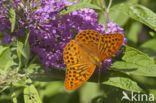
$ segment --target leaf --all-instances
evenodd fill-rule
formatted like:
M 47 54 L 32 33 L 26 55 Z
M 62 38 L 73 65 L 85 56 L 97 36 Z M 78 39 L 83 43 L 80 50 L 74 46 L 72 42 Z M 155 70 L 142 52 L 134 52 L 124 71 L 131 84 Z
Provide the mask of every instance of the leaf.
M 24 102 L 27 103 L 42 103 L 40 99 L 39 95 L 36 89 L 33 84 L 29 84 L 31 85 L 27 85 L 24 89 Z
M 11 95 L 13 103 L 18 103 L 17 100 L 16 91 L 15 93 L 14 88 L 11 92 Z
M 123 73 L 114 71 L 109 71 L 108 78 L 107 76 L 106 81 L 103 81 L 102 84 L 105 84 L 121 88 L 122 89 L 124 89 L 128 91 L 134 91 L 135 92 L 142 91 L 142 90 L 138 85 L 136 82 L 131 79 L 130 78 L 129 76 Z
M 22 42 L 18 41 L 17 42 L 17 53 L 23 55 L 25 59 L 26 58 L 27 60 L 27 56 L 24 50 L 24 46 Z
M 141 30 L 142 26 L 142 24 L 138 22 L 134 22 L 131 26 L 128 34 L 127 39 L 135 43 L 137 43 L 138 39 L 138 35 Z
M 6 49 L 7 51 L 8 47 L 0 46 L 0 57 L 3 53 L 3 51 L 4 53 Z
M 119 70 L 127 73 L 130 74 L 145 76 L 150 76 L 155 77 L 156 75 L 156 64 L 154 64 L 154 60 L 145 54 L 138 50 L 134 48 L 127 46 L 126 45 L 126 50 L 125 50 L 123 58 L 122 56 L 122 61 L 117 61 L 114 63 L 113 63 L 111 67 L 116 69 L 113 70 Z
M 73 11 L 85 8 L 90 8 L 100 10 L 101 8 L 95 5 L 89 3 L 83 2 L 79 2 L 81 3 L 77 3 L 67 7 L 67 9 L 63 10 L 61 15 L 64 15 Z
M 6 86 L 0 89 L 0 93 L 1 93 L 5 90 L 9 88 L 9 86 Z
M 96 83 L 92 83 L 88 82 L 86 83 L 81 87 L 80 91 L 80 95 L 81 103 L 91 103 L 92 99 L 93 99 L 101 95 L 102 95 L 102 91 L 100 89 L 98 84 Z
M 42 69 L 40 64 L 30 64 L 27 68 L 26 70 L 30 73 L 35 73 L 33 72 L 40 70 L 38 69 Z
M 27 33 L 26 38 L 24 45 L 24 50 L 26 54 L 27 58 L 27 63 L 30 58 L 30 47 L 28 39 L 30 34 L 31 33 Z
M 147 8 L 141 5 L 131 5 L 129 8 L 129 15 L 134 19 L 138 21 L 143 23 L 148 26 L 152 29 L 156 31 L 156 14 L 154 12 Z
M 125 8 L 125 4 L 129 4 L 133 5 L 138 3 L 138 0 L 125 0 L 127 1 L 123 1 L 125 2 L 121 4 L 121 3 L 115 5 L 110 8 L 109 13 L 110 20 L 111 20 L 116 23 L 120 25 L 121 26 L 125 25 L 129 18 L 130 17 L 126 14 L 127 10 L 125 9 L 128 9 L 127 6 Z M 113 2 L 117 2 L 119 1 L 115 1 Z
M 122 8 L 121 4 L 117 4 L 119 5 L 116 5 L 110 8 L 109 15 L 110 19 L 114 22 L 120 25 L 121 26 L 122 26 L 127 22 L 129 18 L 128 15 L 124 14 L 124 12 L 120 9 Z
M 101 84 L 104 84 L 116 87 L 129 91 L 133 91 L 137 92 L 139 91 L 143 91 L 142 88 L 139 87 L 136 81 L 132 80 L 129 75 L 126 74 L 118 71 L 110 70 L 108 70 L 104 72 L 100 75 L 100 77 L 101 81 L 100 79 Z M 93 81 L 95 82 L 99 81 L 99 79 L 97 75 L 95 74 L 94 74 L 89 81 Z
M 105 84 L 113 86 L 118 87 L 125 90 L 130 91 L 139 92 L 137 91 L 142 91 L 142 90 L 135 81 L 131 80 L 130 78 L 122 77 L 111 77 L 107 80 L 109 81 L 102 82 L 102 84 Z
M 150 49 L 154 51 L 156 51 L 156 46 L 155 48 L 156 43 L 156 39 L 152 39 L 148 41 L 141 45 L 142 48 L 145 48 Z
M 0 55 L 1 53 L 0 58 L 0 69 L 3 70 L 7 70 L 11 68 L 11 66 L 16 65 L 17 64 L 13 61 L 13 57 L 12 57 L 10 48 L 4 47 L 1 46 L 0 48 L 1 48 L 0 52 L 1 51 Z
M 154 96 L 155 98 L 156 96 L 156 89 L 150 89 L 149 92 L 149 94 Z M 153 99 L 156 100 L 156 98 Z
M 55 81 L 47 83 L 47 85 L 44 91 L 44 96 L 50 97 L 55 95 L 60 92 L 60 90 L 64 89 L 64 85 L 62 81 Z
M 16 18 L 16 14 L 13 8 L 11 6 L 9 9 L 9 19 L 11 23 L 11 32 L 13 32 L 15 27 Z
M 25 46 L 22 42 L 18 41 L 17 42 L 17 53 L 19 60 L 20 67 L 22 65 L 21 60 L 21 54 L 25 59 L 25 66 L 28 62 L 30 57 L 30 49 L 29 42 L 26 42 Z
M 135 20 L 140 22 L 148 26 L 152 29 L 156 31 L 156 14 L 154 12 L 147 8 L 141 5 L 128 3 L 123 3 L 119 5 L 120 9 L 120 11 L 127 15 L 133 19 L 135 19 Z

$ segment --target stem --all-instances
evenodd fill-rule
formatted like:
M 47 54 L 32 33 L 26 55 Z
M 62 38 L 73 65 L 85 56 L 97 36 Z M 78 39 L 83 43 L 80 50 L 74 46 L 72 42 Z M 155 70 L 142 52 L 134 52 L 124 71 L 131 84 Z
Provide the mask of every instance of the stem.
M 27 45 L 30 33 L 30 31 L 28 31 L 28 33 L 26 35 L 25 46 Z
M 64 78 L 64 76 L 60 74 L 55 74 L 41 73 L 35 73 L 37 74 L 33 73 L 29 75 L 32 77 L 39 77 L 39 79 L 45 78 L 52 79 L 59 79 L 63 80 Z
M 35 55 L 30 62 L 29 65 L 33 63 L 38 57 L 39 56 Z
M 104 11 L 103 12 L 105 18 L 106 24 L 109 22 L 108 10 L 107 9 Z M 103 0 L 103 4 L 104 8 L 107 8 L 106 6 L 106 2 L 107 1 Z M 112 0 L 110 0 L 109 5 L 108 7 L 110 7 L 112 2 Z
M 112 0 L 109 0 L 109 4 L 107 8 L 107 13 L 109 13 L 109 10 L 112 4 Z

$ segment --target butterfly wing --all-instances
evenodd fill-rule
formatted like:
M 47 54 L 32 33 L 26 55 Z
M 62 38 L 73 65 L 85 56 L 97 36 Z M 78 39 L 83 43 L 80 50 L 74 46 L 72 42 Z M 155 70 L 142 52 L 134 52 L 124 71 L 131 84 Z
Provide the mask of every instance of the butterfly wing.
M 123 35 L 119 33 L 114 33 L 116 34 L 105 34 L 100 36 L 100 40 L 98 46 L 98 56 L 100 59 L 100 61 L 102 61 L 106 59 L 110 58 L 119 50 L 122 45 L 124 39 Z
M 77 38 L 75 38 L 79 45 L 87 51 L 93 53 L 96 57 L 98 54 L 98 45 L 100 37 L 101 34 L 97 31 L 91 30 L 85 30 L 81 32 L 75 37 Z
M 87 53 L 79 46 L 75 40 L 71 40 L 73 41 L 70 41 L 67 45 L 64 50 L 64 62 L 66 63 L 67 67 L 66 75 L 65 80 L 65 88 L 68 90 L 72 90 L 81 86 L 84 82 L 88 80 L 93 73 L 96 67 L 96 66 L 89 61 L 89 57 L 88 53 Z

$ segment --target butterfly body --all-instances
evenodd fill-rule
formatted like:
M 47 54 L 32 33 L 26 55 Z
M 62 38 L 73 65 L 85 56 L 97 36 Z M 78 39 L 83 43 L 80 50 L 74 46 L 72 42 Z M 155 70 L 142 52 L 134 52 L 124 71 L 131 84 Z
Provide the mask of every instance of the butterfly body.
M 105 34 L 103 35 L 96 31 L 90 30 L 86 30 L 81 32 L 75 37 L 75 40 L 71 40 L 66 46 L 64 49 L 63 58 L 64 56 L 64 62 L 66 63 L 67 67 L 66 75 L 65 80 L 65 88 L 68 90 L 72 90 L 79 87 L 85 82 L 89 79 L 95 70 L 96 66 L 101 67 L 102 67 L 102 64 L 103 60 L 110 58 L 113 55 L 119 50 L 122 44 L 123 40 L 123 35 L 121 34 L 115 33 L 117 34 Z
M 91 62 L 99 67 L 103 66 L 102 65 L 102 63 L 98 57 L 97 53 L 95 53 L 88 49 L 82 45 L 78 43 L 79 47 L 84 50 L 82 51 L 87 53 L 85 54 L 88 55 L 88 61 Z

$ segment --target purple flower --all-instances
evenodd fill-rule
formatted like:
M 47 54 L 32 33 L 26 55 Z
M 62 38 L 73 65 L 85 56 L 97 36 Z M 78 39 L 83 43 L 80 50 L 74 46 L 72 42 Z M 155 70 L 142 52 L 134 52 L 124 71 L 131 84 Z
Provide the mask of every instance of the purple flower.
M 4 32 L 4 37 L 2 41 L 2 44 L 9 44 L 11 41 L 11 37 L 8 33 Z
M 58 69 L 61 68 L 65 68 L 66 66 L 63 60 L 63 52 L 64 48 L 69 41 L 75 38 L 75 35 L 82 31 L 83 30 L 90 29 L 98 31 L 102 34 L 109 33 L 113 33 L 117 32 L 123 34 L 124 36 L 123 29 L 124 28 L 119 27 L 119 25 L 110 21 L 107 25 L 107 30 L 105 30 L 105 25 L 103 24 L 98 24 L 98 16 L 96 12 L 92 9 L 88 8 L 77 10 L 63 16 L 60 16 L 62 10 L 67 6 L 77 3 L 77 1 L 73 2 L 70 2 L 66 0 L 34 0 L 29 2 L 23 2 L 20 0 L 10 0 L 12 1 L 8 4 L 4 1 L 0 2 L 0 31 L 2 31 L 6 30 L 10 31 L 11 25 L 8 18 L 8 7 L 12 6 L 16 12 L 17 18 L 16 17 L 17 20 L 15 30 L 13 34 L 13 35 L 4 34 L 4 38 L 2 42 L 7 43 L 11 42 L 11 38 L 25 35 L 24 31 L 29 30 L 30 30 L 30 34 L 29 41 L 31 48 L 31 50 L 33 54 L 37 54 L 43 65 L 45 65 L 45 70 L 49 71 L 49 68 L 54 68 Z M 104 70 L 111 65 L 111 59 L 110 59 L 103 61 L 103 69 L 101 70 Z M 127 40 L 125 39 L 123 44 L 124 46 Z

